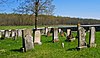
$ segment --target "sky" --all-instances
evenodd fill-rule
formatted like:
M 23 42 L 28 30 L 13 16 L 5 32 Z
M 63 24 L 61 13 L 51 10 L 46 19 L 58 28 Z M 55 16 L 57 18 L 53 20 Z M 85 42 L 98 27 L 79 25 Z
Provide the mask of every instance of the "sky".
M 55 15 L 58 15 L 61 16 L 59 15 L 64 16 L 72 17 L 85 18 L 89 18 L 100 19 L 100 0 L 54 0 L 53 4 L 54 4 L 56 8 L 55 11 Z
M 100 0 L 53 0 L 53 5 L 55 5 L 54 15 L 59 16 L 71 17 L 82 18 L 88 18 L 91 19 L 89 18 L 98 19 L 100 20 Z M 0 9 L 3 9 L 1 10 L 0 11 L 0 13 L 4 12 L 11 13 L 13 12 L 12 9 L 17 7 L 19 5 L 15 2 L 12 3 L 12 1 L 10 4 L 6 6 L 4 5 L 0 5 Z M 10 1 L 12 0 L 8 0 Z

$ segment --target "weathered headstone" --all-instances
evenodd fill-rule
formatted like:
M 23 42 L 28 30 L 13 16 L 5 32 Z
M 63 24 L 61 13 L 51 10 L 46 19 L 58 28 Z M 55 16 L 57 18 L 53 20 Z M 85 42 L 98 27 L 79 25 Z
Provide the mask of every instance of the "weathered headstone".
M 68 37 L 67 35 L 67 40 L 70 42 L 74 41 L 75 39 L 72 33 L 72 31 Z
M 59 41 L 58 36 L 58 28 L 53 28 L 53 42 L 58 42 Z
M 22 30 L 20 29 L 17 30 L 18 37 L 21 37 L 22 35 Z
M 34 41 L 34 43 L 42 45 L 40 44 L 42 44 L 41 41 L 41 35 L 40 30 L 35 30 Z
M 63 38 L 64 37 L 64 33 L 62 29 L 60 32 L 60 34 Z
M 18 29 L 15 30 L 16 37 L 18 37 Z
M 41 29 L 41 31 L 40 29 L 41 35 L 45 35 L 45 29 Z
M 79 27 L 78 30 L 78 47 L 76 47 L 80 49 L 81 48 L 86 48 L 87 46 L 86 40 L 84 39 L 86 39 L 85 36 L 85 31 L 86 31 L 83 27 Z
M 67 36 L 69 36 L 71 32 L 71 29 L 67 29 Z
M 10 36 L 9 30 L 5 30 L 5 37 L 7 38 L 11 37 Z
M 63 30 L 59 29 L 59 31 L 58 29 L 59 33 Z
M 5 30 L 0 30 L 1 34 L 1 39 L 4 39 L 5 37 Z
M 30 29 L 24 29 L 26 30 L 22 30 L 22 34 L 23 44 L 23 51 L 25 52 L 29 50 L 32 50 L 34 47 L 33 38 L 32 34 L 32 30 Z
M 49 30 L 47 33 L 47 36 L 51 36 L 51 34 Z
M 11 38 L 11 29 L 9 29 L 9 34 Z
M 89 47 L 96 47 L 95 40 L 95 27 L 91 27 L 90 29 L 89 40 Z
M 0 30 L 0 40 L 2 36 L 1 31 Z
M 70 42 L 75 40 L 75 39 L 71 31 L 71 29 L 67 29 L 67 31 L 66 40 Z
M 45 27 L 45 35 L 47 35 L 48 29 L 48 27 Z
M 16 32 L 17 34 L 17 31 L 13 29 L 12 31 L 11 29 L 11 37 L 15 40 L 16 40 L 17 36 Z

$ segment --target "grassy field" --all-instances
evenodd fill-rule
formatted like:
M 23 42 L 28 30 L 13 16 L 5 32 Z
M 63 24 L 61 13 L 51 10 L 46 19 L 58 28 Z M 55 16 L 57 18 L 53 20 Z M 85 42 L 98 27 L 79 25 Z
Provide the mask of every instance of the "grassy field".
M 18 29 L 29 28 L 34 28 L 34 26 L 0 26 L 0 30 L 12 29 Z
M 50 37 L 43 36 L 41 37 L 42 45 L 35 45 L 34 49 L 27 52 L 24 52 L 24 53 L 20 51 L 20 49 L 22 46 L 22 38 L 20 37 L 16 40 L 10 39 L 12 38 L 3 39 L 5 40 L 0 40 L 0 58 L 100 58 L 100 32 L 96 32 L 96 41 L 97 47 L 93 48 L 89 48 L 83 49 L 79 51 L 78 52 L 75 48 L 77 47 L 77 38 L 75 41 L 71 42 L 66 42 L 65 39 L 66 39 L 65 37 L 61 37 L 59 34 L 59 37 L 60 41 L 56 43 L 52 43 L 51 41 L 52 39 L 51 35 Z M 61 45 L 62 41 L 65 45 L 65 46 L 63 49 Z M 87 43 L 89 39 L 88 38 L 88 33 L 86 37 Z M 74 36 L 76 36 L 76 33 L 74 33 Z

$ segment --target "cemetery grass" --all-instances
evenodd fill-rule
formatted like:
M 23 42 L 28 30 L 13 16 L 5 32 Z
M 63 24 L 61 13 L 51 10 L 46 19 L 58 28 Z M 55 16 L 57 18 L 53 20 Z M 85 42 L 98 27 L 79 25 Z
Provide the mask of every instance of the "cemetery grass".
M 77 42 L 77 38 L 75 41 L 71 42 L 66 42 L 65 39 L 67 38 L 63 37 L 62 38 L 59 34 L 59 40 L 60 38 L 59 42 L 55 43 L 50 42 L 52 41 L 52 37 L 51 36 L 49 37 L 44 36 L 40 37 L 42 38 L 41 42 L 42 40 L 42 45 L 35 45 L 34 49 L 27 52 L 24 52 L 24 53 L 20 51 L 20 49 L 22 46 L 22 40 L 20 36 L 18 39 L 14 40 L 10 38 L 7 38 L 3 40 L 0 40 L 0 58 L 100 58 L 100 32 L 96 32 L 96 41 L 97 47 L 92 48 L 88 48 L 82 49 L 78 51 L 76 48 L 78 43 Z M 61 45 L 62 41 L 65 45 L 65 46 L 63 49 Z M 89 35 L 88 33 L 86 37 L 88 43 L 89 40 L 88 34 Z M 74 33 L 74 36 L 76 36 L 76 33 Z
M 34 28 L 34 26 L 0 26 L 0 30 L 5 30 L 14 29 L 18 29 L 29 28 Z

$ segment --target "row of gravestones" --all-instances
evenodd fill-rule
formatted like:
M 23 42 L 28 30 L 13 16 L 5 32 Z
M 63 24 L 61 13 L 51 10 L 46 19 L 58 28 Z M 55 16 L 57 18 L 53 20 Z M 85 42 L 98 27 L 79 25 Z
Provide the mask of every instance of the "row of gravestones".
M 22 33 L 23 37 L 22 35 L 23 41 L 23 51 L 26 51 L 34 48 L 34 43 L 38 44 L 42 44 L 41 41 L 41 34 L 40 30 L 35 30 L 34 33 L 34 39 L 33 41 L 32 30 L 26 29 L 27 30 L 23 30 Z M 85 38 L 86 40 L 85 35 L 86 37 L 85 29 L 83 27 L 79 27 L 78 30 L 77 34 L 78 32 L 78 47 L 76 48 L 80 48 L 78 49 L 83 48 L 87 47 L 87 44 Z M 95 28 L 93 27 L 90 28 L 89 42 L 89 44 L 90 47 L 95 47 L 96 46 L 95 41 Z M 53 28 L 52 31 L 53 32 L 52 37 L 53 37 L 52 40 L 54 42 L 58 42 L 59 41 L 58 34 L 58 28 Z M 72 37 L 71 31 L 69 28 L 67 31 L 67 38 L 69 38 L 69 40 L 72 40 L 73 36 Z M 48 33 L 49 32 L 46 33 L 45 31 L 46 36 Z M 45 30 L 46 30 L 46 29 L 45 28 Z
M 41 42 L 41 33 L 40 30 L 25 29 L 25 30 L 22 30 L 23 47 L 22 47 L 22 51 L 25 52 L 34 48 L 34 44 L 38 44 L 41 45 L 43 43 Z M 52 30 L 53 30 L 53 35 L 52 36 L 53 36 L 53 40 L 52 40 L 53 42 L 58 42 L 60 40 L 58 39 L 58 28 L 53 28 Z M 33 38 L 34 38 L 34 41 Z M 35 34 L 33 35 L 33 34 Z M 33 37 L 34 36 L 34 37 Z
M 85 38 L 86 40 L 86 30 L 82 27 L 78 27 L 78 32 L 77 30 L 78 35 L 77 33 L 78 37 L 78 48 L 82 48 L 87 47 L 87 45 Z M 96 46 L 95 41 L 95 34 L 96 30 L 95 32 L 95 27 L 90 27 L 90 28 L 89 32 L 90 30 L 89 35 L 89 45 L 88 46 L 91 47 L 95 47 Z M 61 36 L 64 36 L 64 32 L 60 29 L 58 30 L 58 28 L 53 28 L 53 36 L 52 34 L 53 38 L 53 42 L 55 42 L 59 41 L 58 36 L 58 31 L 60 32 Z M 74 41 L 75 39 L 73 36 L 72 31 L 71 33 L 71 29 L 67 29 L 66 40 L 70 41 Z M 50 32 L 50 28 L 48 33 L 48 28 L 46 28 L 45 30 L 46 32 L 47 37 Z
M 23 52 L 25 52 L 29 50 L 34 48 L 34 44 L 38 44 L 41 45 L 42 44 L 41 39 L 41 35 L 43 34 L 47 36 L 51 36 L 52 33 L 52 42 L 58 42 L 59 40 L 58 35 L 58 31 L 61 32 L 59 30 L 61 29 L 55 28 L 46 28 L 42 30 L 44 32 L 42 33 L 41 34 L 41 30 L 36 30 L 28 29 L 22 30 L 22 34 L 23 42 L 23 47 L 22 48 Z M 67 33 L 68 31 L 67 35 L 69 36 L 70 34 L 69 30 L 70 30 L 69 28 L 68 30 Z M 33 37 L 33 36 L 34 36 L 35 37 Z M 34 38 L 34 41 L 33 39 Z
M 20 36 L 22 36 L 22 34 L 21 29 L 15 29 L 17 30 L 14 29 L 12 30 L 0 30 L 0 39 L 11 38 L 15 39 Z
M 2 36 L 6 37 L 14 37 L 19 35 L 20 37 L 22 34 L 23 43 L 22 41 L 23 45 L 23 49 L 22 47 L 23 52 L 25 52 L 34 48 L 34 43 L 42 45 L 40 44 L 42 44 L 41 41 L 41 34 L 40 30 L 34 30 L 34 31 L 31 29 L 24 29 L 20 30 L 1 30 L 0 33 L 2 38 Z M 79 27 L 78 30 L 78 48 L 81 48 L 86 47 L 85 34 L 84 36 L 85 32 L 85 29 L 83 27 Z M 90 42 L 89 40 L 90 45 L 88 46 L 92 46 L 90 47 L 95 46 L 95 29 L 96 28 L 92 27 L 91 27 L 90 31 L 91 29 L 90 34 Z M 53 37 L 52 40 L 54 42 L 58 42 L 59 41 L 58 34 L 58 28 L 52 28 L 52 32 L 51 30 L 52 34 L 53 32 L 52 37 Z M 70 31 L 70 29 L 68 29 L 67 32 L 67 37 L 71 34 Z M 45 33 L 44 34 L 48 35 L 48 32 L 46 28 L 45 29 Z M 34 41 L 33 38 L 33 33 L 34 35 Z M 50 33 L 50 30 L 49 31 Z M 18 33 L 18 31 L 19 31 L 19 32 Z M 9 35 L 10 36 L 8 36 L 8 35 Z

